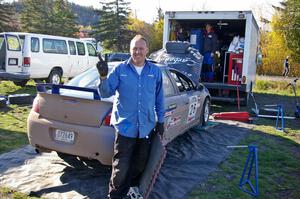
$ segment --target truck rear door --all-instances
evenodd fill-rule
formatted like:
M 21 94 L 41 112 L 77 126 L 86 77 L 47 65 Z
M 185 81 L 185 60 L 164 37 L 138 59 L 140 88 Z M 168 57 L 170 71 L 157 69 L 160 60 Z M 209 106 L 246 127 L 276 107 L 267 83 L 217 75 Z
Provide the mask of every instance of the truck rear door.
M 20 40 L 18 36 L 13 34 L 5 34 L 4 37 L 6 46 L 6 50 L 5 65 L 6 72 L 13 73 L 18 72 L 22 72 L 22 48 Z

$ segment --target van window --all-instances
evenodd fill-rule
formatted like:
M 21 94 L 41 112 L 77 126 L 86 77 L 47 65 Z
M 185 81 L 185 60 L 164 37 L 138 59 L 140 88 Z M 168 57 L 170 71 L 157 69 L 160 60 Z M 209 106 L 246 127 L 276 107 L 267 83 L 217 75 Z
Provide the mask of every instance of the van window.
M 0 50 L 2 47 L 3 44 L 4 46 L 4 36 L 2 35 L 0 35 Z
M 31 52 L 39 52 L 39 39 L 34 37 L 32 37 L 31 40 Z
M 84 43 L 80 42 L 76 42 L 77 47 L 78 55 L 85 55 L 85 48 Z
M 87 42 L 87 47 L 89 55 L 90 56 L 97 56 L 96 50 L 95 49 L 93 45 L 88 43 Z
M 20 43 L 23 50 L 24 47 L 25 35 L 18 35 L 19 37 Z
M 70 54 L 72 55 L 76 55 L 76 50 L 75 43 L 72 41 L 68 41 Z
M 17 37 L 12 35 L 7 35 L 7 38 L 8 50 L 15 51 L 20 51 L 21 49 L 20 44 Z
M 68 54 L 68 52 L 67 45 L 65 40 L 48 39 L 43 39 L 43 51 L 46 53 L 64 54 Z

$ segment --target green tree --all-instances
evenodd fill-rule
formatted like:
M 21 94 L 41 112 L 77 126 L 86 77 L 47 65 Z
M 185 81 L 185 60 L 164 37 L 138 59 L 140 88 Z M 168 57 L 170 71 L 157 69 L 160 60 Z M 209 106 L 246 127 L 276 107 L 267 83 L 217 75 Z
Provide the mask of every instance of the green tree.
M 0 0 L 0 32 L 6 31 L 10 31 L 11 29 L 11 23 L 13 19 L 14 12 L 12 6 L 7 3 L 3 3 L 2 1 L 4 0 Z
M 36 0 L 24 0 L 23 5 L 24 7 L 21 13 L 21 21 L 22 31 L 36 33 L 55 35 L 64 36 L 72 36 L 79 30 L 76 27 L 75 17 L 72 13 L 65 0 L 42 0 L 44 1 Z
M 70 36 L 74 36 L 74 35 L 78 30 L 77 25 L 75 21 L 75 16 L 71 11 L 67 3 L 67 1 L 63 0 L 55 0 L 54 3 L 51 16 L 50 17 L 52 24 L 52 33 L 53 35 Z
M 154 22 L 152 26 L 153 26 L 151 35 L 150 40 L 150 52 L 153 52 L 158 50 L 162 48 L 163 44 L 162 45 L 163 37 L 163 32 L 164 22 L 163 18 L 155 22 Z
M 281 17 L 281 23 L 278 24 L 277 29 L 283 32 L 288 47 L 292 52 L 292 56 L 295 61 L 300 62 L 300 55 L 299 57 L 300 51 L 300 1 L 298 0 L 287 0 L 281 3 L 284 9 L 282 10 Z
M 132 31 L 128 30 L 129 18 L 129 10 L 130 12 L 129 5 L 130 3 L 123 0 L 108 0 L 104 2 L 100 2 L 102 5 L 102 10 L 99 11 L 100 19 L 96 26 L 94 26 L 93 34 L 97 39 L 102 41 L 104 48 L 115 51 L 119 51 L 124 52 L 129 50 L 129 43 L 133 35 Z

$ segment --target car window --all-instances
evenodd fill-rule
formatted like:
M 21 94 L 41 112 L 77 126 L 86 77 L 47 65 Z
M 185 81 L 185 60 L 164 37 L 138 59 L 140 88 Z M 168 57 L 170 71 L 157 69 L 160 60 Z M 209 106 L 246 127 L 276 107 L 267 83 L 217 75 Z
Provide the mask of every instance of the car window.
M 97 56 L 96 50 L 95 49 L 93 45 L 89 43 L 87 43 L 87 47 L 89 55 L 90 56 Z
M 76 55 L 76 50 L 75 43 L 72 41 L 68 41 L 69 47 L 70 56 L 71 55 Z
M 192 82 L 182 74 L 181 74 L 178 72 L 174 71 L 170 71 L 171 76 L 173 77 L 180 92 L 189 91 L 193 89 L 194 87 Z
M 162 71 L 163 82 L 164 94 L 166 96 L 174 95 L 175 94 L 175 90 L 171 81 L 169 77 L 166 73 L 165 71 Z
M 34 37 L 32 37 L 31 40 L 31 52 L 39 52 L 39 39 Z
M 46 53 L 64 54 L 68 54 L 68 52 L 67 45 L 65 40 L 49 39 L 43 39 L 43 51 Z
M 76 42 L 77 47 L 78 55 L 85 55 L 85 48 L 84 43 L 80 42 Z
M 8 50 L 15 51 L 21 51 L 21 46 L 17 37 L 18 36 L 8 35 L 7 38 Z

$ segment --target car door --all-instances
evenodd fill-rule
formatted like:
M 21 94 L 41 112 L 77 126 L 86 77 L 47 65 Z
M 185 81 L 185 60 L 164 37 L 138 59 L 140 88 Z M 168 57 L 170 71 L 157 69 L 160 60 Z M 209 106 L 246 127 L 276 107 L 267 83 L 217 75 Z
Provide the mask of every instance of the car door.
M 169 72 L 167 71 L 169 70 L 163 70 L 163 83 L 164 87 L 165 103 L 165 125 L 164 142 L 168 143 L 180 134 L 183 133 L 184 119 L 183 115 L 185 111 L 184 105 L 184 101 L 182 101 L 182 98 L 174 82 L 173 78 Z
M 180 100 L 182 101 L 182 109 L 183 109 L 181 113 L 183 119 L 181 129 L 182 133 L 196 124 L 199 123 L 200 119 L 201 108 L 200 103 L 200 92 L 196 91 L 196 87 L 190 79 L 180 72 L 175 70 L 170 70 L 170 73 L 174 80 L 177 87 L 179 91 Z
M 20 40 L 18 36 L 17 35 L 9 34 L 5 34 L 4 39 L 5 37 L 6 51 L 5 66 L 6 72 L 12 73 L 21 72 L 22 72 L 22 52 Z

